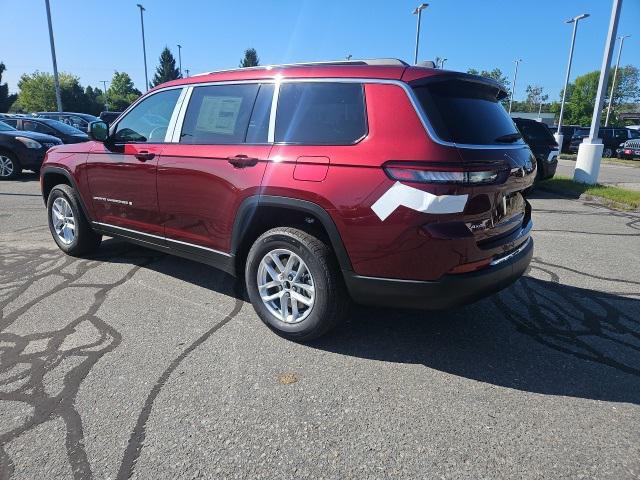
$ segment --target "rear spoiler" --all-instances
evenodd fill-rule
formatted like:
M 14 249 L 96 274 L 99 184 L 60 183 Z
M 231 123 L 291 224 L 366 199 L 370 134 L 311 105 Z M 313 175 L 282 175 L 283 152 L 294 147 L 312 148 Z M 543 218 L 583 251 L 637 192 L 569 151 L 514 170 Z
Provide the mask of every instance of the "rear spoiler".
M 508 97 L 508 91 L 502 84 L 490 78 L 459 72 L 442 71 L 441 72 L 429 70 L 429 75 L 421 76 L 415 74 L 419 72 L 411 72 L 413 75 L 405 75 L 411 70 L 418 70 L 410 67 L 405 70 L 403 76 L 403 80 L 407 81 L 413 87 L 430 84 L 438 82 L 452 82 L 450 81 L 463 82 L 485 86 L 495 90 L 496 99 L 501 100 Z M 405 76 L 414 77 L 406 80 Z

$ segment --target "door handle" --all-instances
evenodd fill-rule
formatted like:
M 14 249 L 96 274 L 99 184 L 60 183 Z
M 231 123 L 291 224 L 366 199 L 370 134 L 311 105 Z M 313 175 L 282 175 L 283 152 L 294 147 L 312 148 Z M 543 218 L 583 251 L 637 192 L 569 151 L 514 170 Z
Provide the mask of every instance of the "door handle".
M 150 160 L 152 160 L 155 156 L 155 154 L 151 152 L 147 151 L 140 151 L 135 154 L 136 158 L 140 161 L 144 162 Z
M 235 155 L 237 156 L 228 157 L 228 162 L 236 168 L 243 168 L 247 167 L 254 166 L 258 163 L 258 158 L 249 157 L 245 155 Z

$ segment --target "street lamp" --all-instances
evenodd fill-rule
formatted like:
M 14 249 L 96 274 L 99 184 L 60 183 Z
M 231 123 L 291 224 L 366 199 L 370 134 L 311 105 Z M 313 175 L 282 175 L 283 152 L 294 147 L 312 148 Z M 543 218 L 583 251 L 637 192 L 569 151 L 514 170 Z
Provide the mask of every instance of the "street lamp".
M 140 15 L 142 35 L 143 55 L 144 60 L 145 82 L 145 90 L 149 90 L 148 74 L 147 69 L 146 48 L 145 39 L 144 26 L 143 13 L 145 9 L 141 4 L 137 4 L 137 6 L 140 10 Z
M 414 64 L 418 63 L 419 38 L 420 34 L 421 16 L 421 12 L 429 6 L 429 4 L 423 3 L 413 10 L 413 14 L 418 16 L 417 21 L 416 39 L 415 46 Z
M 103 83 L 104 88 L 103 93 L 104 91 L 105 110 L 108 111 L 109 109 L 108 104 L 107 93 L 106 95 L 107 89 L 107 85 L 106 87 L 107 82 L 106 80 L 102 80 L 101 83 Z
M 569 57 L 563 92 L 561 103 L 561 107 L 558 122 L 557 132 L 554 136 L 559 146 L 562 147 L 563 137 L 561 129 L 568 83 L 569 81 L 573 55 L 578 23 L 581 19 L 585 19 L 591 15 L 586 13 L 577 16 L 564 22 L 568 24 L 573 23 L 573 28 L 572 39 L 570 48 Z
M 617 37 L 620 41 L 619 51 L 618 53 L 616 65 L 612 82 L 611 93 L 609 98 L 609 102 L 607 110 L 607 113 L 604 126 L 607 127 L 609 122 L 609 118 L 613 104 L 615 87 L 619 65 L 621 57 L 621 54 L 625 38 L 632 36 L 630 35 L 626 35 Z
M 574 175 L 574 181 L 587 184 L 595 184 L 597 183 L 601 160 L 604 147 L 601 140 L 598 136 L 603 104 L 607 86 L 610 67 L 615 41 L 621 8 L 622 4 L 622 0 L 613 0 L 609 26 L 600 73 L 599 81 L 590 130 L 589 136 L 585 138 L 579 146 Z
M 60 88 L 55 50 L 54 40 L 51 17 L 49 0 L 45 0 L 50 42 L 51 51 L 53 68 L 54 80 L 55 91 L 57 107 L 58 111 L 62 113 L 62 106 Z
M 510 100 L 509 105 L 509 111 L 508 109 L 509 114 L 511 114 L 512 106 L 516 85 L 519 63 L 522 62 L 522 59 L 519 59 L 515 60 L 515 69 L 513 83 L 512 87 Z
M 445 58 L 443 58 L 441 59 L 440 68 L 443 69 L 444 69 L 444 63 L 449 59 Z
M 181 77 L 182 75 L 181 58 L 181 50 L 182 46 L 179 44 L 176 46 L 178 47 L 179 59 L 179 71 Z

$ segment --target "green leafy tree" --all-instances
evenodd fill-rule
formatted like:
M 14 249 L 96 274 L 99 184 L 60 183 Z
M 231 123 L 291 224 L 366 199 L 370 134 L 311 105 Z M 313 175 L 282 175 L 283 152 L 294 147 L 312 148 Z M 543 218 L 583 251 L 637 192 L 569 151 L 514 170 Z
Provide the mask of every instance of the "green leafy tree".
M 509 91 L 509 87 L 510 83 L 508 79 L 498 67 L 490 71 L 484 70 L 479 71 L 476 69 L 471 68 L 467 70 L 467 74 L 478 75 L 487 78 L 493 79 L 502 85 Z
M 2 75 L 6 68 L 4 63 L 0 61 L 0 113 L 8 112 L 10 108 L 17 98 L 17 94 L 9 94 L 8 87 L 8 83 L 2 83 Z
M 537 85 L 527 85 L 526 92 L 527 96 L 525 101 L 526 111 L 533 112 L 538 112 L 541 105 L 548 100 L 548 95 L 544 93 L 544 87 Z
M 166 82 L 180 78 L 182 78 L 178 68 L 176 68 L 176 61 L 168 47 L 165 47 L 162 52 L 159 58 L 159 63 L 152 81 L 152 86 L 156 86 Z
M 108 103 L 110 110 L 117 111 L 123 111 L 141 95 L 140 91 L 136 89 L 130 76 L 124 72 L 118 72 L 116 71 L 113 76 L 109 87 L 106 93 L 106 102 L 102 103 Z
M 259 66 L 259 58 L 256 49 L 250 48 L 245 50 L 244 57 L 240 62 L 239 66 L 242 68 Z
M 567 86 L 567 91 L 563 123 L 570 124 L 589 125 L 593 114 L 600 72 L 594 71 L 578 77 Z M 640 100 L 640 75 L 637 67 L 629 65 L 619 68 L 615 91 L 613 95 L 613 109 L 610 123 L 614 125 L 621 124 L 615 115 L 615 109 L 622 104 L 635 102 Z M 606 92 L 609 96 L 614 74 L 610 74 Z M 604 114 L 601 119 L 604 123 Z

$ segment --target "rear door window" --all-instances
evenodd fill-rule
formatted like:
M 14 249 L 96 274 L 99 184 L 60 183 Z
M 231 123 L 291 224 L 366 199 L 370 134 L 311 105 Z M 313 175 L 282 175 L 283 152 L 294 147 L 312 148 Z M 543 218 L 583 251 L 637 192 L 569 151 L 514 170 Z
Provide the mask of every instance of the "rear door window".
M 552 144 L 556 141 L 546 125 L 537 122 L 516 122 L 517 127 L 522 134 L 527 143 L 546 144 Z
M 492 145 L 503 145 L 517 143 L 521 143 L 520 135 L 513 121 L 499 101 L 504 92 L 492 85 L 467 81 L 458 79 L 438 81 L 414 87 L 415 93 L 437 136 L 445 141 L 463 144 Z
M 180 139 L 180 143 L 193 144 L 239 144 L 244 143 L 250 118 L 259 88 L 259 84 L 239 84 L 235 85 L 215 85 L 198 87 L 194 88 L 189 105 L 187 109 Z
M 301 82 L 299 83 L 283 83 L 280 88 L 275 127 L 275 142 L 310 145 L 350 145 L 356 143 L 367 134 L 367 126 L 363 87 L 360 83 Z

